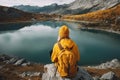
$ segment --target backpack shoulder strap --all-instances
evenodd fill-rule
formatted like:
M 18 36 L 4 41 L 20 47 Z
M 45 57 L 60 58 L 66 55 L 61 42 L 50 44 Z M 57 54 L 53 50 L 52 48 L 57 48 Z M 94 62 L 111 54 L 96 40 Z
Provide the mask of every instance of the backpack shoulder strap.
M 64 49 L 61 44 L 62 43 L 58 42 L 59 49 L 62 50 Z
M 58 43 L 57 41 L 59 49 L 62 50 L 64 49 L 59 41 Z M 71 48 L 67 48 L 70 50 L 74 49 L 73 48 L 73 45 Z

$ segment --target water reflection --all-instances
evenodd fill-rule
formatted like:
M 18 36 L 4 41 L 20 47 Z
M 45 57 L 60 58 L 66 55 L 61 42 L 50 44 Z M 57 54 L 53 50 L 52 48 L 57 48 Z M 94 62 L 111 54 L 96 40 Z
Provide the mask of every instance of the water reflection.
M 24 27 L 25 26 L 29 26 L 33 23 L 8 23 L 6 24 L 0 24 L 0 31 L 15 30 L 17 30 Z

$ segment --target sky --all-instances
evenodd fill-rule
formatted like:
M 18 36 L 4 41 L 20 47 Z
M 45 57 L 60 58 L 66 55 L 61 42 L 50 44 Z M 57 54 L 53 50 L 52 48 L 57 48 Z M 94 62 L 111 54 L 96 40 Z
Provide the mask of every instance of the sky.
M 42 6 L 49 5 L 54 3 L 61 4 L 67 4 L 72 2 L 75 0 L 1 0 L 0 3 L 0 5 L 4 6 L 8 6 L 21 5 L 25 5 L 38 6 Z

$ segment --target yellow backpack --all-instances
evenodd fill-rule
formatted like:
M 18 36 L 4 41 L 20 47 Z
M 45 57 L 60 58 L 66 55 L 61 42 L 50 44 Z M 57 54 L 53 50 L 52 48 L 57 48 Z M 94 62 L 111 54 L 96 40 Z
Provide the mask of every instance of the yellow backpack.
M 74 77 L 76 75 L 77 71 L 77 67 L 76 63 L 77 61 L 75 57 L 75 55 L 72 51 L 73 46 L 72 48 L 66 48 L 64 49 L 60 43 L 59 41 L 58 44 L 58 45 L 60 49 L 60 51 L 58 55 L 58 64 L 57 69 L 58 67 L 58 72 L 59 72 L 61 77 Z

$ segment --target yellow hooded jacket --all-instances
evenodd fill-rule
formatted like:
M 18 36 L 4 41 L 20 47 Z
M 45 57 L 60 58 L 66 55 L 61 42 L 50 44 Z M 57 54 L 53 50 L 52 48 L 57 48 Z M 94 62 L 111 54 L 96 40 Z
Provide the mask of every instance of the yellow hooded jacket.
M 76 44 L 73 40 L 69 39 L 69 31 L 68 27 L 64 25 L 65 26 L 63 26 L 59 29 L 59 33 L 60 41 L 59 41 L 62 47 L 64 48 L 68 47 L 66 48 L 72 48 L 72 51 L 75 55 L 77 61 L 81 60 L 80 59 L 80 56 L 78 48 Z M 58 43 L 55 43 L 54 48 L 53 46 L 53 51 L 51 57 L 51 61 L 55 63 L 56 66 L 58 66 L 57 61 L 58 63 L 58 58 L 57 60 L 59 52 L 61 51 L 58 45 Z M 63 69 L 60 68 L 62 67 L 58 67 L 58 71 L 60 74 L 60 76 L 65 77 L 63 76 L 67 76 L 66 75 L 63 70 Z M 73 76 L 74 74 L 75 76 L 77 69 L 73 67 L 71 70 Z

